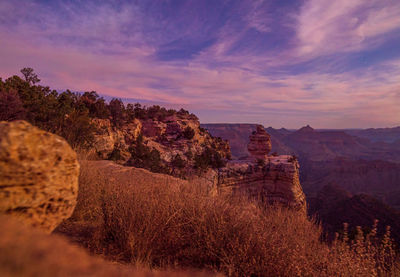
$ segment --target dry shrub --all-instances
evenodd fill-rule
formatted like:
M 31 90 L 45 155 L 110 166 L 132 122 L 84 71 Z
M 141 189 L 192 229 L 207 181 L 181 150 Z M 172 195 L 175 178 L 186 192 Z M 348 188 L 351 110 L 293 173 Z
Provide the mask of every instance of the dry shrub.
M 243 197 L 223 196 L 210 196 L 204 188 L 196 186 L 154 184 L 116 180 L 108 177 L 83 163 L 78 204 L 73 218 L 63 227 L 66 231 L 74 222 L 97 226 L 88 235 L 87 246 L 96 252 L 116 261 L 145 264 L 150 267 L 165 267 L 198 268 L 224 273 L 230 276 L 362 276 L 395 275 L 395 263 L 378 264 L 377 245 L 367 244 L 353 246 L 345 240 L 338 240 L 331 246 L 321 242 L 321 228 L 309 220 L 300 212 L 278 207 L 270 207 L 266 209 Z

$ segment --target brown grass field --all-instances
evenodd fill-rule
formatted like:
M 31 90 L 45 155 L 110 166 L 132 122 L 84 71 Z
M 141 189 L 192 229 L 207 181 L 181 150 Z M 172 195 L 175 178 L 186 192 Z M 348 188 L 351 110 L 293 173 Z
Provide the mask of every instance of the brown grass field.
M 39 230 L 34 230 L 7 216 L 0 216 L 0 276 L 5 277 L 33 277 L 39 276 L 43 277 L 66 276 L 126 276 L 149 277 L 157 277 L 172 276 L 176 277 L 197 276 L 210 276 L 209 273 L 200 272 L 166 271 L 158 271 L 146 269 L 134 265 L 130 266 L 104 260 L 100 257 L 95 257 L 80 247 L 76 245 L 71 244 L 66 238 L 59 235 L 48 235 Z
M 264 207 L 244 197 L 222 196 L 210 196 L 205 188 L 184 183 L 157 181 L 149 184 L 151 173 L 136 168 L 140 174 L 118 170 L 119 167 L 111 167 L 108 171 L 102 162 L 82 162 L 78 203 L 73 216 L 59 227 L 57 232 L 65 234 L 94 253 L 116 262 L 139 265 L 146 268 L 157 269 L 169 268 L 180 269 L 199 269 L 231 276 L 400 276 L 400 272 L 389 234 L 383 242 L 374 237 L 374 231 L 367 236 L 359 233 L 355 241 L 349 241 L 346 235 L 329 245 L 321 240 L 322 229 L 299 212 L 279 207 Z

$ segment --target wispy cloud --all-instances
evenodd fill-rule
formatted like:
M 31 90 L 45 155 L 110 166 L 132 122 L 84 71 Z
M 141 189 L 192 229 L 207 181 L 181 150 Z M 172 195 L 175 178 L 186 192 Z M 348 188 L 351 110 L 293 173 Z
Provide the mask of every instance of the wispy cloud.
M 350 1 L 344 0 L 331 1 L 327 0 L 309 0 L 302 8 L 298 18 L 297 38 L 299 42 L 298 55 L 308 57 L 328 54 L 338 52 L 358 51 L 367 48 L 376 47 L 385 41 L 385 36 L 392 31 L 400 29 L 400 2 L 396 1 L 389 1 L 369 0 L 371 1 L 357 0 Z
M 76 91 L 95 90 L 102 94 L 185 108 L 195 111 L 203 122 L 258 122 L 273 126 L 298 127 L 309 123 L 317 127 L 364 127 L 400 125 L 400 103 L 400 55 L 382 53 L 383 45 L 387 50 L 400 34 L 400 5 L 395 1 L 324 1 L 309 0 L 300 5 L 298 1 L 279 3 L 268 1 L 255 1 L 250 4 L 240 1 L 189 1 L 183 4 L 174 1 L 134 4 L 122 1 L 104 3 L 88 1 L 56 1 L 52 2 L 24 1 L 24 5 L 11 1 L 1 1 L 0 6 L 0 76 L 4 78 L 15 74 L 24 66 L 34 66 L 43 83 L 60 90 L 68 88 Z

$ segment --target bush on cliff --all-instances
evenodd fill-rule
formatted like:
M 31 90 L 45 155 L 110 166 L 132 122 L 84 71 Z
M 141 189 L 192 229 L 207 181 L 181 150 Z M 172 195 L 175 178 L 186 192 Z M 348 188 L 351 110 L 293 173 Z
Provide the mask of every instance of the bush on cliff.
M 212 168 L 216 169 L 225 166 L 226 162 L 224 160 L 221 156 L 219 152 L 212 148 L 206 147 L 204 151 L 200 154 L 196 155 L 194 158 L 195 163 L 195 167 L 199 170 L 204 170 L 211 167 Z
M 224 273 L 229 276 L 383 276 L 396 276 L 399 272 L 387 240 L 381 244 L 374 244 L 360 237 L 352 243 L 348 242 L 346 236 L 341 240 L 337 240 L 330 246 L 321 241 L 321 228 L 308 220 L 302 213 L 278 207 L 263 208 L 246 198 L 227 196 L 210 196 L 204 188 L 198 186 L 154 184 L 136 182 L 132 184 L 115 180 L 110 180 L 100 172 L 83 163 L 82 168 L 78 203 L 74 215 L 69 221 L 70 226 L 79 223 L 88 226 L 83 244 L 93 251 L 116 261 L 145 264 L 151 267 L 180 267 L 201 268 Z
M 184 138 L 189 140 L 193 139 L 193 138 L 195 135 L 195 131 L 189 126 L 188 126 L 184 129 L 183 134 Z
M 163 165 L 159 151 L 155 149 L 149 147 L 143 143 L 143 137 L 144 136 L 140 135 L 135 142 L 135 143 L 130 146 L 129 150 L 131 154 L 131 158 L 127 163 L 127 165 L 147 169 L 153 172 L 162 173 L 168 173 L 167 168 Z

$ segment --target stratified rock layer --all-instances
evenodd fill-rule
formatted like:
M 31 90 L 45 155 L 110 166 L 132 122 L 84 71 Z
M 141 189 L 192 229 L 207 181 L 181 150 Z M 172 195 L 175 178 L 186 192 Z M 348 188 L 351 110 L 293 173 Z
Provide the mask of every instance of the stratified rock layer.
M 222 193 L 243 192 L 250 196 L 258 199 L 266 203 L 278 203 L 297 209 L 306 211 L 306 199 L 299 181 L 299 164 L 292 156 L 284 155 L 279 156 L 272 156 L 267 158 L 264 165 L 251 162 L 247 160 L 241 161 L 230 161 L 225 168 L 220 169 L 218 180 L 218 187 Z
M 262 125 L 257 125 L 256 130 L 253 134 L 249 136 L 250 141 L 248 145 L 248 151 L 253 158 L 257 159 L 265 159 L 272 148 L 271 143 L 270 135 L 267 133 Z
M 64 219 L 68 218 L 72 213 L 76 204 L 78 189 L 79 164 L 75 153 L 64 139 L 56 135 L 41 130 L 24 121 L 16 121 L 12 122 L 0 122 L 0 212 L 12 215 L 21 219 L 26 223 L 50 232 Z
M 250 154 L 247 158 L 239 160 L 232 160 L 227 163 L 226 167 L 220 169 L 218 173 L 218 182 L 217 186 L 220 192 L 236 193 L 237 192 L 244 193 L 265 203 L 279 203 L 306 212 L 306 200 L 299 179 L 299 165 L 297 159 L 291 155 L 269 156 L 267 155 L 271 149 L 271 144 L 270 137 L 262 125 L 257 125 L 257 130 L 249 136 L 248 150 Z

